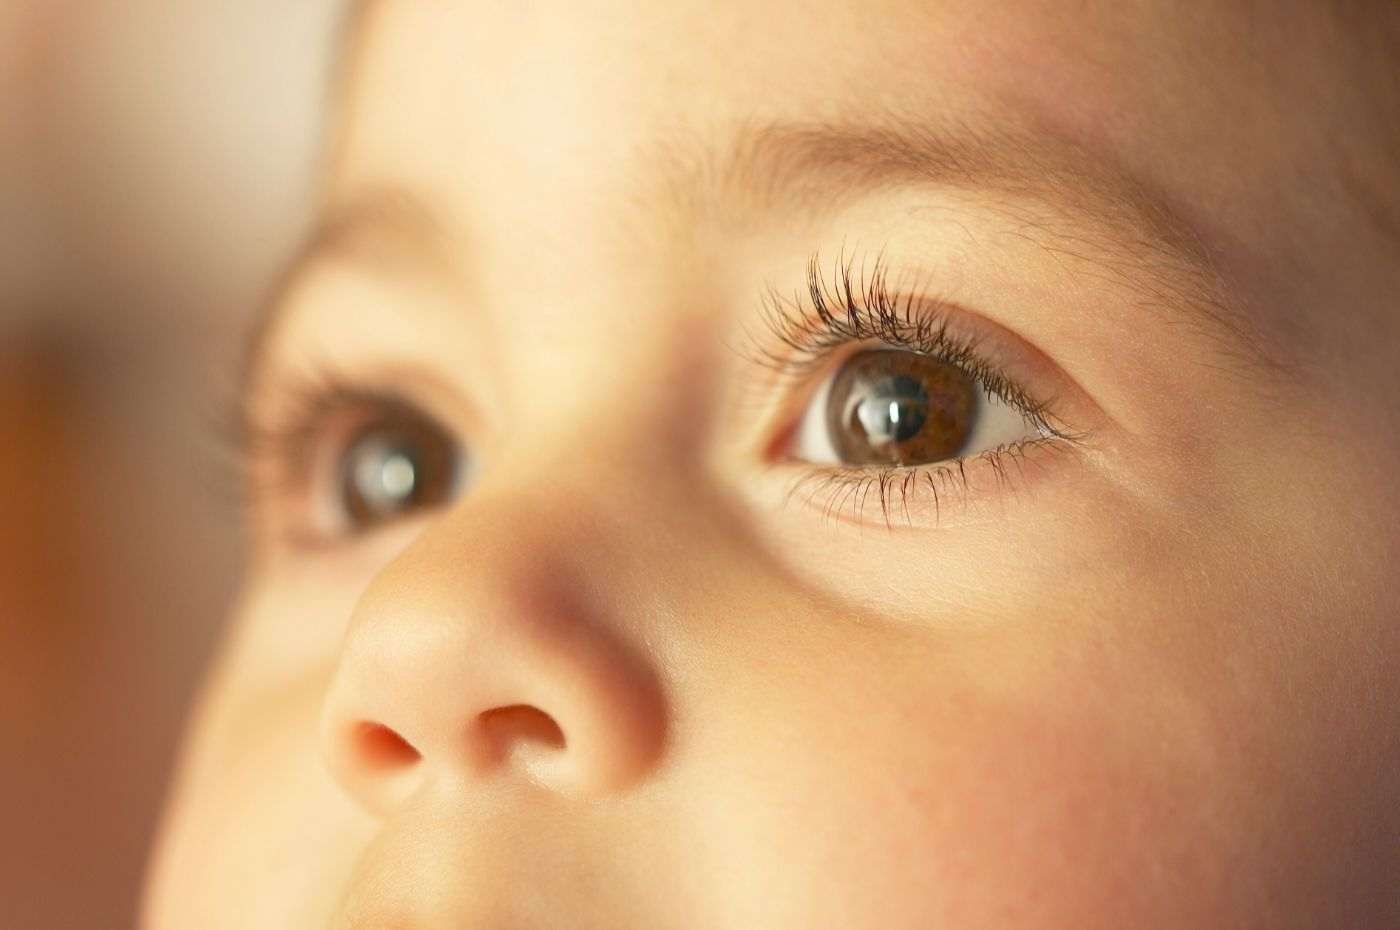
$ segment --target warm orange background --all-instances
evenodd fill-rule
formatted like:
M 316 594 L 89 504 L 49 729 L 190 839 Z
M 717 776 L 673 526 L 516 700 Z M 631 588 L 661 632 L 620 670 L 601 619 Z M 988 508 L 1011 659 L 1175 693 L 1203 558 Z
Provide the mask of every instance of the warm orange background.
M 227 468 L 215 429 L 233 392 L 235 351 L 252 309 L 305 222 L 338 4 L 336 0 L 6 0 L 0 4 L 0 930 L 70 930 L 131 927 L 145 858 L 182 722 L 237 581 L 239 542 Z

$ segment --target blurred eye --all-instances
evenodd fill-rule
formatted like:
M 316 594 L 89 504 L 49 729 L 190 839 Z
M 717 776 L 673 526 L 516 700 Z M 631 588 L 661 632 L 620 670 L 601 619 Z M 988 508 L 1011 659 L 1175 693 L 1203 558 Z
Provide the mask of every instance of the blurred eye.
M 351 531 L 362 532 L 381 524 L 449 503 L 457 493 L 462 469 L 461 454 L 455 442 L 439 427 L 420 416 L 404 412 L 394 417 L 374 420 L 357 431 L 346 446 L 338 464 L 338 509 Z
M 791 446 L 794 457 L 816 464 L 915 466 L 965 457 L 1045 435 L 1022 411 L 991 394 L 970 371 L 952 362 L 907 350 L 871 349 L 852 355 L 817 392 L 801 419 Z

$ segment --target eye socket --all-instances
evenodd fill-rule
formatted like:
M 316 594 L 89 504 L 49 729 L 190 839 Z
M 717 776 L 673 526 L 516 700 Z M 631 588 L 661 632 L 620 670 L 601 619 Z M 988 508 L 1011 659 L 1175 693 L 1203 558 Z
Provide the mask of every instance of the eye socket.
M 965 457 L 1019 442 L 1040 438 L 1045 434 L 1021 411 L 990 392 L 974 373 L 951 361 L 907 350 L 878 348 L 852 354 L 819 389 L 804 412 L 790 446 L 792 457 L 811 463 L 859 466 L 921 466 Z
M 359 428 L 345 445 L 338 459 L 335 507 L 338 519 L 352 533 L 360 533 L 391 521 L 411 516 L 415 511 L 439 508 L 454 499 L 461 483 L 462 454 L 455 442 L 438 425 L 410 411 L 398 410 L 391 413 L 387 411 Z

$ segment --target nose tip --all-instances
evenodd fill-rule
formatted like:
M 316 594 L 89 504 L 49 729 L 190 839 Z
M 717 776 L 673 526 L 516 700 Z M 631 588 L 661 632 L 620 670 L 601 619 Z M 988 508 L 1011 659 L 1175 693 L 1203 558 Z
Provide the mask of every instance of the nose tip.
M 321 748 L 330 771 L 350 795 L 375 814 L 389 816 L 430 781 L 441 778 L 480 782 L 495 778 L 518 778 L 563 795 L 594 795 L 619 790 L 644 775 L 660 753 L 665 733 L 664 701 L 652 659 L 636 649 L 602 610 L 589 608 L 552 572 L 552 586 L 525 572 L 511 581 L 508 572 L 497 573 L 496 581 L 424 590 L 421 566 L 390 566 L 369 588 L 356 611 L 321 720 Z

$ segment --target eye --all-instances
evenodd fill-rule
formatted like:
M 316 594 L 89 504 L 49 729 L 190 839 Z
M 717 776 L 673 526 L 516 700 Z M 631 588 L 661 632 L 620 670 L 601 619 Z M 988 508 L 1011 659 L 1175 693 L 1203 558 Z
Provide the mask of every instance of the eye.
M 916 352 L 897 349 L 869 349 L 850 356 L 819 389 L 800 421 L 790 446 L 792 456 L 811 463 L 862 466 L 917 466 L 962 458 L 1045 435 L 1023 412 L 989 392 L 974 374 L 954 362 Z
M 337 463 L 336 511 L 338 519 L 351 533 L 363 532 L 390 521 L 448 504 L 457 494 L 463 469 L 462 452 L 446 432 L 428 419 L 405 408 L 383 412 L 353 433 Z

